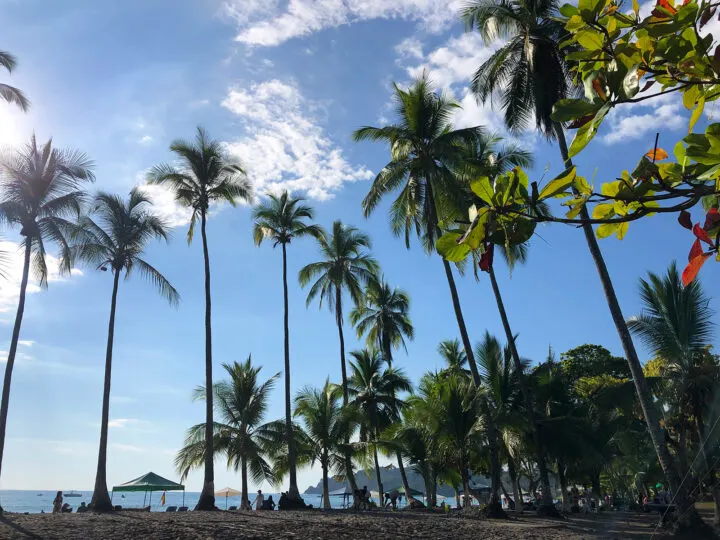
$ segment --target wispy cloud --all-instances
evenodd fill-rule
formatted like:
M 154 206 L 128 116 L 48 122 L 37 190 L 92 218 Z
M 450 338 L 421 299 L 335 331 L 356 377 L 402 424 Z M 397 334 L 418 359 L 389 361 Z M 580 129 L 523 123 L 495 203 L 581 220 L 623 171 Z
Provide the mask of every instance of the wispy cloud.
M 151 426 L 150 422 L 145 420 L 134 418 L 118 418 L 116 419 L 109 420 L 108 425 L 109 428 L 128 429 L 136 430 L 145 431 Z
M 344 183 L 371 178 L 373 173 L 363 166 L 355 167 L 348 163 L 341 150 L 324 132 L 317 117 L 318 104 L 306 99 L 295 83 L 272 80 L 260 83 L 254 83 L 248 88 L 231 88 L 222 105 L 242 119 L 245 126 L 246 137 L 226 144 L 229 152 L 242 160 L 259 194 L 283 190 L 304 191 L 311 198 L 322 200 L 330 198 Z
M 384 0 L 290 0 L 281 4 L 276 0 L 228 0 L 225 10 L 236 22 L 239 32 L 235 40 L 253 46 L 275 46 L 294 38 L 305 36 L 326 29 L 373 19 L 402 19 L 417 22 L 423 30 L 431 32 L 440 32 L 456 21 L 458 11 L 463 4 L 463 0 L 395 0 L 391 2 Z
M 605 128 L 609 131 L 600 139 L 607 144 L 614 144 L 630 140 L 648 138 L 648 144 L 652 143 L 652 136 L 656 131 L 677 130 L 687 126 L 688 118 L 688 112 L 683 106 L 679 96 L 668 94 L 638 103 L 622 105 L 613 109 L 605 121 Z
M 35 342 L 31 340 L 19 340 L 18 343 L 18 345 L 27 347 L 31 347 L 33 346 Z
M 111 395 L 110 400 L 111 404 L 112 403 L 120 404 L 133 403 L 137 401 L 135 398 L 127 396 Z

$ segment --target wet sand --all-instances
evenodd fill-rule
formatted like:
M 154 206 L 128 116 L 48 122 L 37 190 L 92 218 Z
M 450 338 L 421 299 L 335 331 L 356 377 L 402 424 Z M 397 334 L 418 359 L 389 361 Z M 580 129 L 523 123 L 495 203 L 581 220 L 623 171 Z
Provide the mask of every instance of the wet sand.
M 161 539 L 295 539 L 299 540 L 325 538 L 333 539 L 376 540 L 411 538 L 456 539 L 482 538 L 503 540 L 598 539 L 616 539 L 649 540 L 654 531 L 655 515 L 617 512 L 569 517 L 563 521 L 544 519 L 527 514 L 500 521 L 453 514 L 446 516 L 441 513 L 404 511 L 394 512 L 377 511 L 360 513 L 342 511 L 316 512 L 207 512 L 169 513 L 119 512 L 108 515 L 80 514 L 7 514 L 0 519 L 0 538 L 67 539 L 91 539 L 138 540 L 146 538 Z

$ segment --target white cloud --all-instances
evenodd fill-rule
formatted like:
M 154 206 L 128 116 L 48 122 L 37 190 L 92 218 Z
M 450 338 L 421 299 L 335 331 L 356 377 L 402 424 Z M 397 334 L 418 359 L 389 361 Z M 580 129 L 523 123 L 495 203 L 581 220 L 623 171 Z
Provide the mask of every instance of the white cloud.
M 406 65 L 406 72 L 410 78 L 416 78 L 426 72 L 435 86 L 446 92 L 460 104 L 461 108 L 456 111 L 453 118 L 454 126 L 460 128 L 481 125 L 485 127 L 491 132 L 508 136 L 501 113 L 493 110 L 490 103 L 478 104 L 470 89 L 470 83 L 477 68 L 504 44 L 500 40 L 491 46 L 486 46 L 478 32 L 473 32 L 450 38 L 446 43 L 423 56 L 422 52 L 418 57 L 415 53 L 422 50 L 421 46 L 409 46 L 407 38 L 396 47 L 396 51 L 401 56 L 400 63 Z M 407 59 L 416 59 L 420 62 L 406 64 Z
M 136 453 L 140 453 L 144 451 L 144 449 L 140 447 L 134 445 L 115 443 L 111 443 L 110 445 L 113 449 L 118 450 L 122 452 Z
M 423 46 L 421 41 L 415 37 L 408 37 L 398 44 L 395 48 L 396 53 L 400 58 L 423 59 Z
M 651 134 L 657 131 L 676 130 L 687 126 L 688 119 L 687 115 L 688 111 L 683 107 L 679 95 L 667 94 L 638 103 L 627 104 L 616 107 L 609 114 L 605 122 L 606 128 L 610 130 L 601 140 L 607 144 L 613 144 L 629 140 L 647 138 L 650 145 Z
M 16 351 L 15 362 L 18 363 L 32 362 L 36 359 L 31 355 L 27 354 L 21 351 Z M 8 355 L 8 351 L 4 350 L 0 350 L 0 364 L 3 364 L 7 362 Z
M 2 266 L 7 278 L 0 281 L 0 313 L 10 312 L 17 306 L 22 275 L 24 256 L 23 249 L 18 244 L 8 241 L 0 241 L 0 251 L 7 253 L 8 257 L 8 262 Z M 68 276 L 60 274 L 59 260 L 51 255 L 46 255 L 46 262 L 48 273 L 47 282 L 56 282 L 68 280 Z M 29 294 L 37 293 L 41 291 L 38 280 L 34 280 L 31 272 L 27 288 Z M 72 267 L 71 276 L 83 276 L 82 271 Z
M 163 219 L 169 227 L 177 227 L 189 224 L 192 213 L 191 209 L 181 205 L 176 201 L 174 193 L 164 186 L 158 185 L 140 184 L 138 188 L 146 194 L 153 204 L 153 211 Z M 145 175 L 145 170 L 137 174 L 139 182 Z
M 154 138 L 152 136 L 148 135 L 144 135 L 138 140 L 139 144 L 144 145 L 148 145 L 154 142 Z
M 111 403 L 122 404 L 127 403 L 131 403 L 136 402 L 136 399 L 128 396 L 111 395 L 110 400 Z
M 127 428 L 140 428 L 147 427 L 151 424 L 147 421 L 135 418 L 119 418 L 115 419 L 109 420 L 108 425 L 109 428 L 118 428 L 122 429 Z
M 35 342 L 30 340 L 19 340 L 18 343 L 18 345 L 27 347 L 31 347 L 33 346 Z
M 245 166 L 258 194 L 283 190 L 304 191 L 311 198 L 322 200 L 328 199 L 346 182 L 372 178 L 372 173 L 364 167 L 354 168 L 345 159 L 340 148 L 326 136 L 315 115 L 319 108 L 318 104 L 304 98 L 296 84 L 273 80 L 254 84 L 248 88 L 235 88 L 230 90 L 222 105 L 241 118 L 245 125 L 245 138 L 227 143 L 228 151 L 239 158 Z
M 305 36 L 324 29 L 374 19 L 403 19 L 417 22 L 425 31 L 440 32 L 457 20 L 457 12 L 463 4 L 463 0 L 396 0 L 392 2 L 385 0 L 289 0 L 280 7 L 278 0 L 231 0 L 226 5 L 226 12 L 234 18 L 238 25 L 239 33 L 235 40 L 253 46 L 275 46 L 293 38 Z

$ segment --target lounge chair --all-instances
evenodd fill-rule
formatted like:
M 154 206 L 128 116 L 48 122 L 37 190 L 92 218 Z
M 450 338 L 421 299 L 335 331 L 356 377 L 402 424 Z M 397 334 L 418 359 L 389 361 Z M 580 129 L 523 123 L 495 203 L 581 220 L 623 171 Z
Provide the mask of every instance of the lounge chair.
M 165 511 L 168 512 L 176 512 L 177 508 L 176 506 L 168 506 Z
M 177 512 L 186 512 L 188 511 L 188 507 L 184 506 L 182 506 L 177 509 Z

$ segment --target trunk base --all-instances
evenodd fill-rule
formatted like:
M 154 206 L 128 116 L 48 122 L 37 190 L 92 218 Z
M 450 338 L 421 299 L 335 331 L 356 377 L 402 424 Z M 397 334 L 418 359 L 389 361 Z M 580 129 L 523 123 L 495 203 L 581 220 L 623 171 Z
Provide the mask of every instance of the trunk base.
M 106 490 L 103 493 L 102 489 L 99 493 L 95 492 L 92 497 L 91 501 L 88 506 L 91 511 L 101 513 L 105 513 L 114 511 L 114 507 Z
M 508 514 L 503 510 L 502 505 L 499 501 L 495 501 L 487 504 L 481 511 L 484 517 L 491 519 L 509 519 Z
M 200 497 L 197 504 L 194 509 L 196 511 L 213 511 L 218 510 L 215 505 L 214 486 L 212 482 L 204 484 Z
M 279 500 L 278 505 L 278 510 L 303 510 L 312 508 L 312 505 L 307 505 L 298 493 L 294 498 L 289 491 L 288 493 L 282 493 Z
M 540 504 L 537 509 L 537 515 L 543 517 L 555 518 L 560 519 L 565 519 L 562 515 L 558 510 L 553 504 L 549 505 L 544 505 Z

